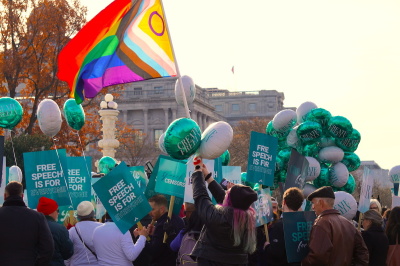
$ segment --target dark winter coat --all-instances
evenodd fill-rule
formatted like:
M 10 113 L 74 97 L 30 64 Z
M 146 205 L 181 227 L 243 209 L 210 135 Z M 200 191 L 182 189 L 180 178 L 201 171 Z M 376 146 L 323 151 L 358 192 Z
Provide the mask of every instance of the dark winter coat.
M 389 241 L 386 235 L 383 230 L 382 226 L 376 225 L 371 225 L 371 227 L 366 230 L 362 232 L 362 236 L 367 247 L 369 252 L 369 265 L 374 266 L 382 266 L 386 265 L 386 261 L 389 245 Z
M 73 244 L 69 237 L 68 230 L 62 225 L 57 223 L 53 218 L 49 216 L 45 216 L 48 222 L 51 233 L 53 237 L 54 245 L 55 250 L 50 265 L 55 266 L 61 265 L 65 265 L 63 262 L 73 256 Z
M 7 266 L 12 266 L 16 265 L 21 266 L 44 265 L 48 265 L 52 257 L 54 251 L 53 240 L 47 223 L 44 215 L 28 208 L 27 207 L 20 196 L 9 196 L 5 201 L 3 205 L 0 209 L 0 265 Z

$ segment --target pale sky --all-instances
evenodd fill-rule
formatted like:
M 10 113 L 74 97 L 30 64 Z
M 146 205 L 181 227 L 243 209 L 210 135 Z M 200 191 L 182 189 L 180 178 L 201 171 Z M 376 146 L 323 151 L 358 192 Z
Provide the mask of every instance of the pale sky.
M 361 142 L 355 153 L 363 160 L 374 160 L 383 168 L 388 169 L 400 164 L 400 156 L 396 153 L 400 146 L 400 112 L 396 106 L 400 98 L 400 15 L 400 1 L 352 0 L 321 1 L 317 0 L 288 1 L 256 0 L 246 2 L 235 0 L 163 0 L 164 7 L 178 64 L 181 74 L 191 76 L 196 84 L 204 88 L 211 87 L 240 91 L 276 90 L 285 94 L 284 107 L 297 107 L 305 101 L 310 101 L 331 112 L 333 116 L 340 115 L 348 118 L 361 135 Z M 113 0 L 81 0 L 82 4 L 88 7 L 88 20 L 109 4 Z M 235 75 L 230 71 L 235 66 Z

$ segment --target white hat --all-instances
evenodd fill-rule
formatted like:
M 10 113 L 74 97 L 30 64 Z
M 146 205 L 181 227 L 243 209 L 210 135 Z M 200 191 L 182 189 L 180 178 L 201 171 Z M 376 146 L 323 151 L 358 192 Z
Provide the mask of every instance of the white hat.
M 93 204 L 89 201 L 83 201 L 78 205 L 77 210 L 77 215 L 79 219 L 88 218 L 90 218 L 94 216 L 94 209 Z

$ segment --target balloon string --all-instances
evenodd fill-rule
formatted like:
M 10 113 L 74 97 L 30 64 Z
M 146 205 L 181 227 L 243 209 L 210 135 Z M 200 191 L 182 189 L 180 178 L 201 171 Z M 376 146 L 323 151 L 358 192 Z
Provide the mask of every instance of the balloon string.
M 88 175 L 89 178 L 91 178 L 91 172 L 89 170 L 85 154 L 82 143 L 79 133 L 79 131 L 76 132 L 76 133 L 78 137 L 79 142 L 82 150 L 82 154 L 84 159 L 85 165 Z
M 10 134 L 10 138 L 11 140 L 13 153 L 15 162 L 15 165 L 18 166 L 17 163 L 15 151 L 13 141 L 12 134 L 12 130 L 9 130 Z
M 72 208 L 73 210 L 73 202 L 69 191 L 68 184 L 67 180 L 66 179 L 65 173 L 62 166 L 60 158 L 57 147 L 55 142 L 59 140 L 56 138 L 51 139 L 53 140 L 54 145 L 57 156 L 60 166 L 63 177 L 66 185 L 67 193 L 71 203 Z

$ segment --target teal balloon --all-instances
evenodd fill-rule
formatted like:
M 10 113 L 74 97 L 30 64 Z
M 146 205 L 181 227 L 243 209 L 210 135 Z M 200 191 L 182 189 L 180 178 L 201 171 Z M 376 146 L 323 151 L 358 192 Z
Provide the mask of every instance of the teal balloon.
M 346 118 L 342 116 L 335 116 L 330 119 L 328 123 L 328 128 L 327 130 L 329 134 L 333 137 L 338 138 L 344 138 L 351 134 L 353 129 L 351 122 Z
M 247 172 L 242 172 L 241 175 L 241 183 L 244 185 L 247 181 Z
M 227 150 L 219 157 L 221 158 L 222 166 L 227 166 L 229 164 L 230 158 L 230 154 L 228 150 Z
M 281 170 L 285 170 L 287 169 L 287 165 L 289 161 L 291 154 L 292 149 L 290 148 L 286 148 L 279 151 L 277 157 L 277 163 L 279 163 L 278 168 Z
M 313 182 L 314 186 L 315 186 L 318 188 L 324 186 L 330 186 L 331 184 L 329 180 L 329 167 L 326 165 L 322 163 L 321 162 L 321 167 L 320 174 Z
M 289 148 L 289 146 L 286 140 L 286 138 L 282 138 L 284 139 L 278 139 L 278 145 L 279 149 Z
M 306 121 L 316 122 L 320 124 L 322 127 L 322 129 L 324 129 L 328 127 L 328 123 L 332 116 L 330 112 L 325 109 L 321 108 L 315 108 L 308 112 L 306 116 Z
M 195 153 L 200 146 L 201 142 L 201 132 L 200 128 L 197 123 L 193 120 L 189 118 L 179 118 L 172 122 L 167 129 L 165 133 L 164 140 L 164 146 L 168 154 L 173 158 L 180 160 L 186 159 Z
M 23 109 L 20 103 L 14 99 L 9 97 L 3 97 L 1 98 L 0 99 L 0 126 L 1 128 L 12 129 L 22 120 L 23 114 Z
M 350 174 L 349 175 L 348 180 L 346 184 L 344 185 L 346 186 L 341 187 L 341 190 L 346 192 L 350 194 L 352 194 L 354 191 L 356 187 L 356 182 L 354 177 Z
M 344 156 L 341 162 L 346 166 L 349 172 L 351 172 L 357 170 L 360 166 L 361 162 L 359 157 L 357 154 L 350 152 L 346 152 L 345 151 Z
M 306 121 L 299 125 L 297 129 L 297 135 L 300 140 L 304 143 L 312 143 L 317 141 L 321 138 L 322 134 L 322 128 L 320 124 L 316 122 L 308 121 Z
M 72 128 L 78 131 L 84 126 L 85 122 L 85 114 L 82 105 L 76 103 L 75 99 L 68 99 L 64 104 L 63 110 L 64 112 L 64 116 L 68 125 Z
M 316 143 L 306 144 L 300 147 L 298 147 L 298 152 L 305 156 L 314 157 L 316 157 L 318 154 L 321 147 L 320 146 L 318 142 Z
M 105 156 L 101 158 L 98 163 L 98 168 L 100 172 L 100 173 L 107 174 L 116 166 L 117 162 L 114 158 L 107 156 Z
M 273 127 L 273 123 L 272 120 L 267 124 L 266 129 L 266 134 L 277 138 L 281 140 L 286 138 L 290 131 L 291 130 L 284 131 L 286 132 L 281 132 L 277 130 Z
M 341 138 L 337 138 L 335 141 L 336 145 L 344 151 L 349 152 L 353 152 L 357 149 L 359 144 L 361 140 L 361 136 L 359 132 L 355 129 L 353 129 L 351 133 L 347 137 Z
M 253 190 L 256 191 L 260 190 L 260 184 L 259 183 L 255 183 L 254 187 L 253 185 Z

